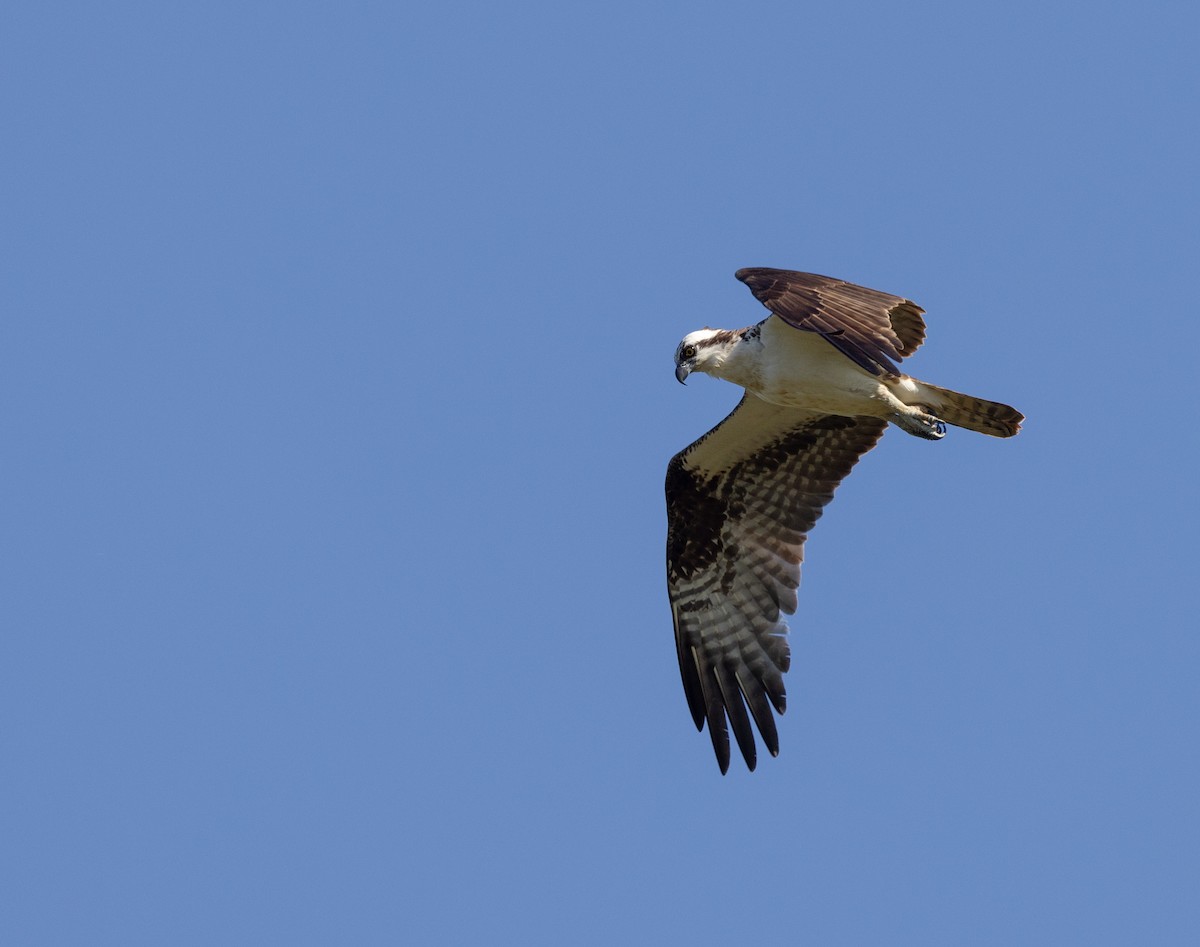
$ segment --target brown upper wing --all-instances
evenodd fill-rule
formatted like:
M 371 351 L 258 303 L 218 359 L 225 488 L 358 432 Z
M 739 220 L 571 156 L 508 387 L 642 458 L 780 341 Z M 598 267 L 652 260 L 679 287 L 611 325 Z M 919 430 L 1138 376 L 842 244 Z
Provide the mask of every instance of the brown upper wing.
M 786 705 L 782 676 L 790 662 L 783 615 L 795 612 L 804 541 L 838 485 L 862 455 L 876 444 L 887 424 L 882 419 L 826 415 L 772 405 L 748 393 L 727 419 L 670 461 L 666 483 L 668 515 L 667 563 L 668 583 L 682 680 L 691 713 L 698 730 L 707 722 L 720 769 L 725 773 L 731 760 L 727 718 L 747 765 L 753 771 L 757 759 L 751 717 L 771 755 L 778 754 L 778 738 L 771 707 L 782 714 Z
M 826 276 L 771 268 L 743 268 L 735 274 L 773 314 L 798 329 L 817 332 L 851 359 L 872 374 L 900 374 L 895 362 L 915 351 L 925 339 L 924 310 L 906 299 Z

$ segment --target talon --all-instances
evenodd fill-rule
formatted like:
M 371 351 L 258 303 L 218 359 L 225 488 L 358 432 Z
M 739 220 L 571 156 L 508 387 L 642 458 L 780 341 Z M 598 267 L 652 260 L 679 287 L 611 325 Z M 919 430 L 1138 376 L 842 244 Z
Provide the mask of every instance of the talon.
M 934 415 L 923 412 L 919 414 L 898 414 L 892 417 L 893 422 L 907 432 L 916 436 L 932 440 L 938 440 L 946 435 L 946 423 Z

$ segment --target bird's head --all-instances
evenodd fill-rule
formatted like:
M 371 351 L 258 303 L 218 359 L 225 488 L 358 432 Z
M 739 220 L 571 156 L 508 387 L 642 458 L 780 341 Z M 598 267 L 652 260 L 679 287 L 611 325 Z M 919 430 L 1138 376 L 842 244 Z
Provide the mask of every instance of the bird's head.
M 676 349 L 674 359 L 676 368 L 675 374 L 678 381 L 684 384 L 689 374 L 695 371 L 715 374 L 723 363 L 730 349 L 737 341 L 737 335 L 726 330 L 704 328 L 690 333 L 683 338 Z

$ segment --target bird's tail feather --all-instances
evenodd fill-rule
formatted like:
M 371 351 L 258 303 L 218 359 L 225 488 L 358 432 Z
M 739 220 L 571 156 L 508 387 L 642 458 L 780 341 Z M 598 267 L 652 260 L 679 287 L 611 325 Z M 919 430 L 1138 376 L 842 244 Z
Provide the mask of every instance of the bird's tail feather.
M 971 396 L 923 382 L 917 382 L 918 394 L 913 398 L 906 398 L 910 403 L 914 400 L 928 406 L 933 414 L 947 423 L 997 437 L 1010 437 L 1019 432 L 1024 415 L 1007 405 Z

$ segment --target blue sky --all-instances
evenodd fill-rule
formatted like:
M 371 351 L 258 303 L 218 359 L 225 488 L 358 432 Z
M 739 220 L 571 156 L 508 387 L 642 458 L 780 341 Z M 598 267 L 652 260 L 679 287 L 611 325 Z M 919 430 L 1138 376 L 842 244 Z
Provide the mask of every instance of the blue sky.
M 3 339 L 0 343 L 4 470 L 0 715 L 4 747 L 1 939 L 20 945 L 436 943 L 1193 944 L 1200 935 L 1200 727 L 1195 582 L 1194 272 L 1198 255 L 1196 13 L 1180 4 L 481 4 L 118 4 L 10 4 L 0 16 Z M 688 330 L 757 322 L 763 311 L 732 273 L 751 264 L 824 272 L 915 299 L 928 311 L 929 340 L 908 366 L 916 376 L 1017 405 L 1030 420 L 1010 442 L 955 430 L 940 444 L 889 433 L 846 483 L 809 542 L 778 758 L 719 776 L 706 735 L 694 732 L 677 675 L 663 573 L 666 460 L 722 417 L 739 393 L 716 380 L 676 385 L 670 356 Z

